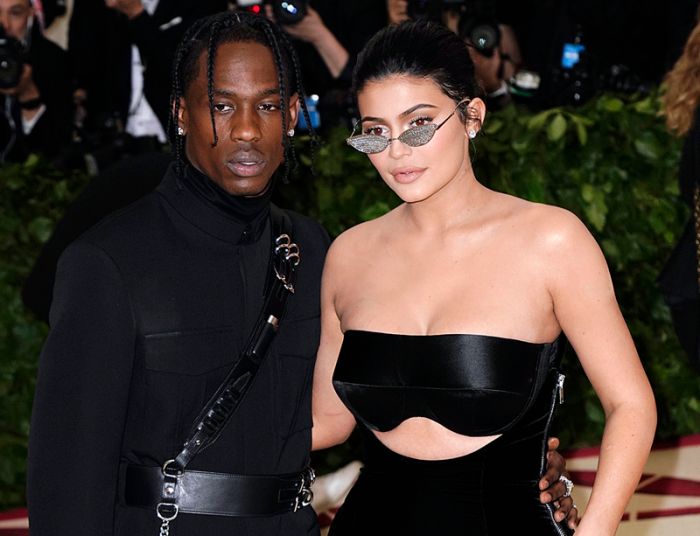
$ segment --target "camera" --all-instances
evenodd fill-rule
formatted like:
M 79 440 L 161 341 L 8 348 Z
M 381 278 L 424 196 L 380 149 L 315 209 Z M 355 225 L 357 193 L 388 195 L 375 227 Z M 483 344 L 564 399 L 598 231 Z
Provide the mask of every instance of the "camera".
M 13 88 L 17 86 L 21 77 L 25 60 L 25 49 L 21 42 L 14 38 L 8 35 L 0 25 L 0 88 L 5 89 Z
M 301 21 L 307 14 L 308 0 L 238 0 L 237 5 L 246 10 L 255 13 L 261 13 L 263 5 L 266 4 L 271 6 L 276 21 L 281 24 L 295 24 Z
M 465 6 L 462 11 L 458 28 L 458 33 L 461 38 L 472 45 L 477 52 L 487 57 L 491 57 L 501 40 L 501 34 L 492 3 L 483 1 L 474 1 Z
M 275 0 L 271 2 L 275 19 L 281 24 L 294 24 L 299 22 L 306 16 L 308 3 L 307 0 Z

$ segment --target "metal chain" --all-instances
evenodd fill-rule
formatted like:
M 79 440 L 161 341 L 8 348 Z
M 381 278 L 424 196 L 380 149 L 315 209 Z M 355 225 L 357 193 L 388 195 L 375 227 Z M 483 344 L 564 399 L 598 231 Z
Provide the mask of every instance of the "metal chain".
M 696 185 L 694 192 L 694 210 L 695 228 L 696 234 L 695 238 L 696 252 L 697 257 L 696 262 L 698 277 L 698 284 L 700 288 L 700 185 Z
M 160 532 L 159 536 L 169 536 L 169 520 L 163 520 L 160 528 Z

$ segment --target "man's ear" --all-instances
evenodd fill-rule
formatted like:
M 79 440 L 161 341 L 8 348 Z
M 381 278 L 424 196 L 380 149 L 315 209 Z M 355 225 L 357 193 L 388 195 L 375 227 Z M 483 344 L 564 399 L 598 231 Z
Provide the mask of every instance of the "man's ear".
M 186 134 L 187 130 L 187 113 L 186 102 L 184 97 L 179 97 L 179 105 L 177 121 L 176 129 L 182 129 L 183 133 L 182 135 Z M 171 113 L 174 114 L 175 112 L 174 108 Z
M 289 128 L 294 128 L 296 127 L 300 111 L 300 101 L 298 93 L 295 93 L 290 96 L 289 102 L 288 115 L 288 120 Z

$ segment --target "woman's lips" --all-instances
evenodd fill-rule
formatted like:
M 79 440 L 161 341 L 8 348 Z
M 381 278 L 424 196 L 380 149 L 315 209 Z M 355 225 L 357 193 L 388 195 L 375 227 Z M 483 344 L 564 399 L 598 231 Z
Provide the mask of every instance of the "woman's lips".
M 390 173 L 398 183 L 405 184 L 411 183 L 420 177 L 427 168 L 413 167 L 402 167 L 391 170 Z

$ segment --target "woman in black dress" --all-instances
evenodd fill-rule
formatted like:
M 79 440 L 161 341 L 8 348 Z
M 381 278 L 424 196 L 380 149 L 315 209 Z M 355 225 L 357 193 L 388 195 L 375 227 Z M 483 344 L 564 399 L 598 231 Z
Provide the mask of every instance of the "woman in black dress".
M 405 202 L 384 216 L 352 228 L 336 239 L 326 259 L 322 289 L 322 334 L 314 381 L 314 448 L 341 443 L 358 424 L 365 439 L 364 470 L 331 525 L 331 536 L 367 534 L 572 534 L 569 525 L 555 520 L 551 506 L 540 503 L 537 485 L 544 468 L 547 436 L 555 406 L 562 401 L 564 376 L 557 369 L 564 335 L 572 344 L 603 405 L 607 417 L 597 480 L 577 535 L 600 536 L 613 535 L 640 476 L 653 439 L 656 415 L 653 395 L 615 297 L 605 259 L 585 226 L 569 211 L 522 200 L 486 188 L 475 178 L 469 157 L 470 144 L 484 122 L 485 110 L 466 45 L 448 29 L 419 20 L 385 28 L 372 38 L 358 58 L 354 79 L 361 119 L 347 143 L 368 156 L 384 181 Z

